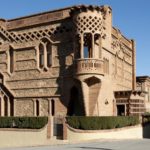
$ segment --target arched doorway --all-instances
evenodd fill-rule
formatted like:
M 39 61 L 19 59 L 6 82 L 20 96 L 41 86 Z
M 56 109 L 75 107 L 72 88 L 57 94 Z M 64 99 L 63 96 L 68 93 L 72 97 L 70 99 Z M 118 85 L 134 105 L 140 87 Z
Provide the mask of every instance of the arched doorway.
M 84 110 L 83 104 L 82 95 L 77 88 L 77 86 L 76 88 L 75 86 L 71 88 L 70 95 L 70 100 L 69 102 L 67 115 L 70 116 L 83 116 L 85 115 Z

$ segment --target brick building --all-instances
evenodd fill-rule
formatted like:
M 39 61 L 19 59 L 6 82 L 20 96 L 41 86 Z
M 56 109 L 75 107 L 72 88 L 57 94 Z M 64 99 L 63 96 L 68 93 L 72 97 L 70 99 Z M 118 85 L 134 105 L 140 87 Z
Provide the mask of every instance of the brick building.
M 113 27 L 112 24 L 112 9 L 108 6 L 89 6 L 79 5 L 81 6 L 76 6 L 23 17 L 10 20 L 0 19 L 0 115 L 3 116 L 58 116 L 75 115 L 98 116 L 123 115 L 129 115 L 140 114 L 145 111 L 144 92 L 136 90 L 136 60 L 135 40 L 128 39 L 121 34 L 120 30 Z

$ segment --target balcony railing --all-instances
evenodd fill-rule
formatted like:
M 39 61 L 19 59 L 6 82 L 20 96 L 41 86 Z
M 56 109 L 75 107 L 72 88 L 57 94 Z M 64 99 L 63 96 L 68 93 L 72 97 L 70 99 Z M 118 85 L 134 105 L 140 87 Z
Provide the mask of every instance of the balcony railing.
M 103 75 L 104 74 L 103 69 L 103 61 L 98 59 L 88 58 L 88 59 L 86 58 L 84 59 L 79 59 L 75 60 L 75 73 L 76 75 L 85 74 L 99 74 Z

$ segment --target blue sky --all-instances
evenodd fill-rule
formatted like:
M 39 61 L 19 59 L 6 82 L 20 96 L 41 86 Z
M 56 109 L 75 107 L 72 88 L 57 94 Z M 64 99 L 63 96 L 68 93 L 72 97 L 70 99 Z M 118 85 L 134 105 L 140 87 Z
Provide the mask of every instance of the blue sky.
M 137 57 L 137 75 L 149 75 L 150 77 L 150 0 L 1 0 L 0 11 L 0 18 L 2 18 L 9 19 L 18 17 L 32 14 L 41 12 L 55 9 L 74 5 L 83 4 L 104 5 L 106 4 L 111 6 L 113 11 L 113 25 L 121 30 L 122 33 L 127 37 L 131 39 L 135 39 L 136 43 Z

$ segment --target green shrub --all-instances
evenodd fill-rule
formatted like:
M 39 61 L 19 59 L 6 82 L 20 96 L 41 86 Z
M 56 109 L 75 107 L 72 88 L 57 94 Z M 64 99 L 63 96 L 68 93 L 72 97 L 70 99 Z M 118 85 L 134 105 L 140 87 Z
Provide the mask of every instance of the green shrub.
M 120 128 L 128 126 L 136 125 L 140 123 L 139 121 L 139 117 L 137 116 L 117 116 L 101 117 L 91 117 L 77 116 L 73 116 L 71 117 L 67 117 L 66 119 L 68 124 L 72 127 L 77 129 L 88 130 L 96 130 L 107 129 Z
M 48 118 L 46 117 L 0 117 L 0 128 L 19 128 L 34 129 L 39 129 L 43 127 L 47 124 L 48 120 Z

